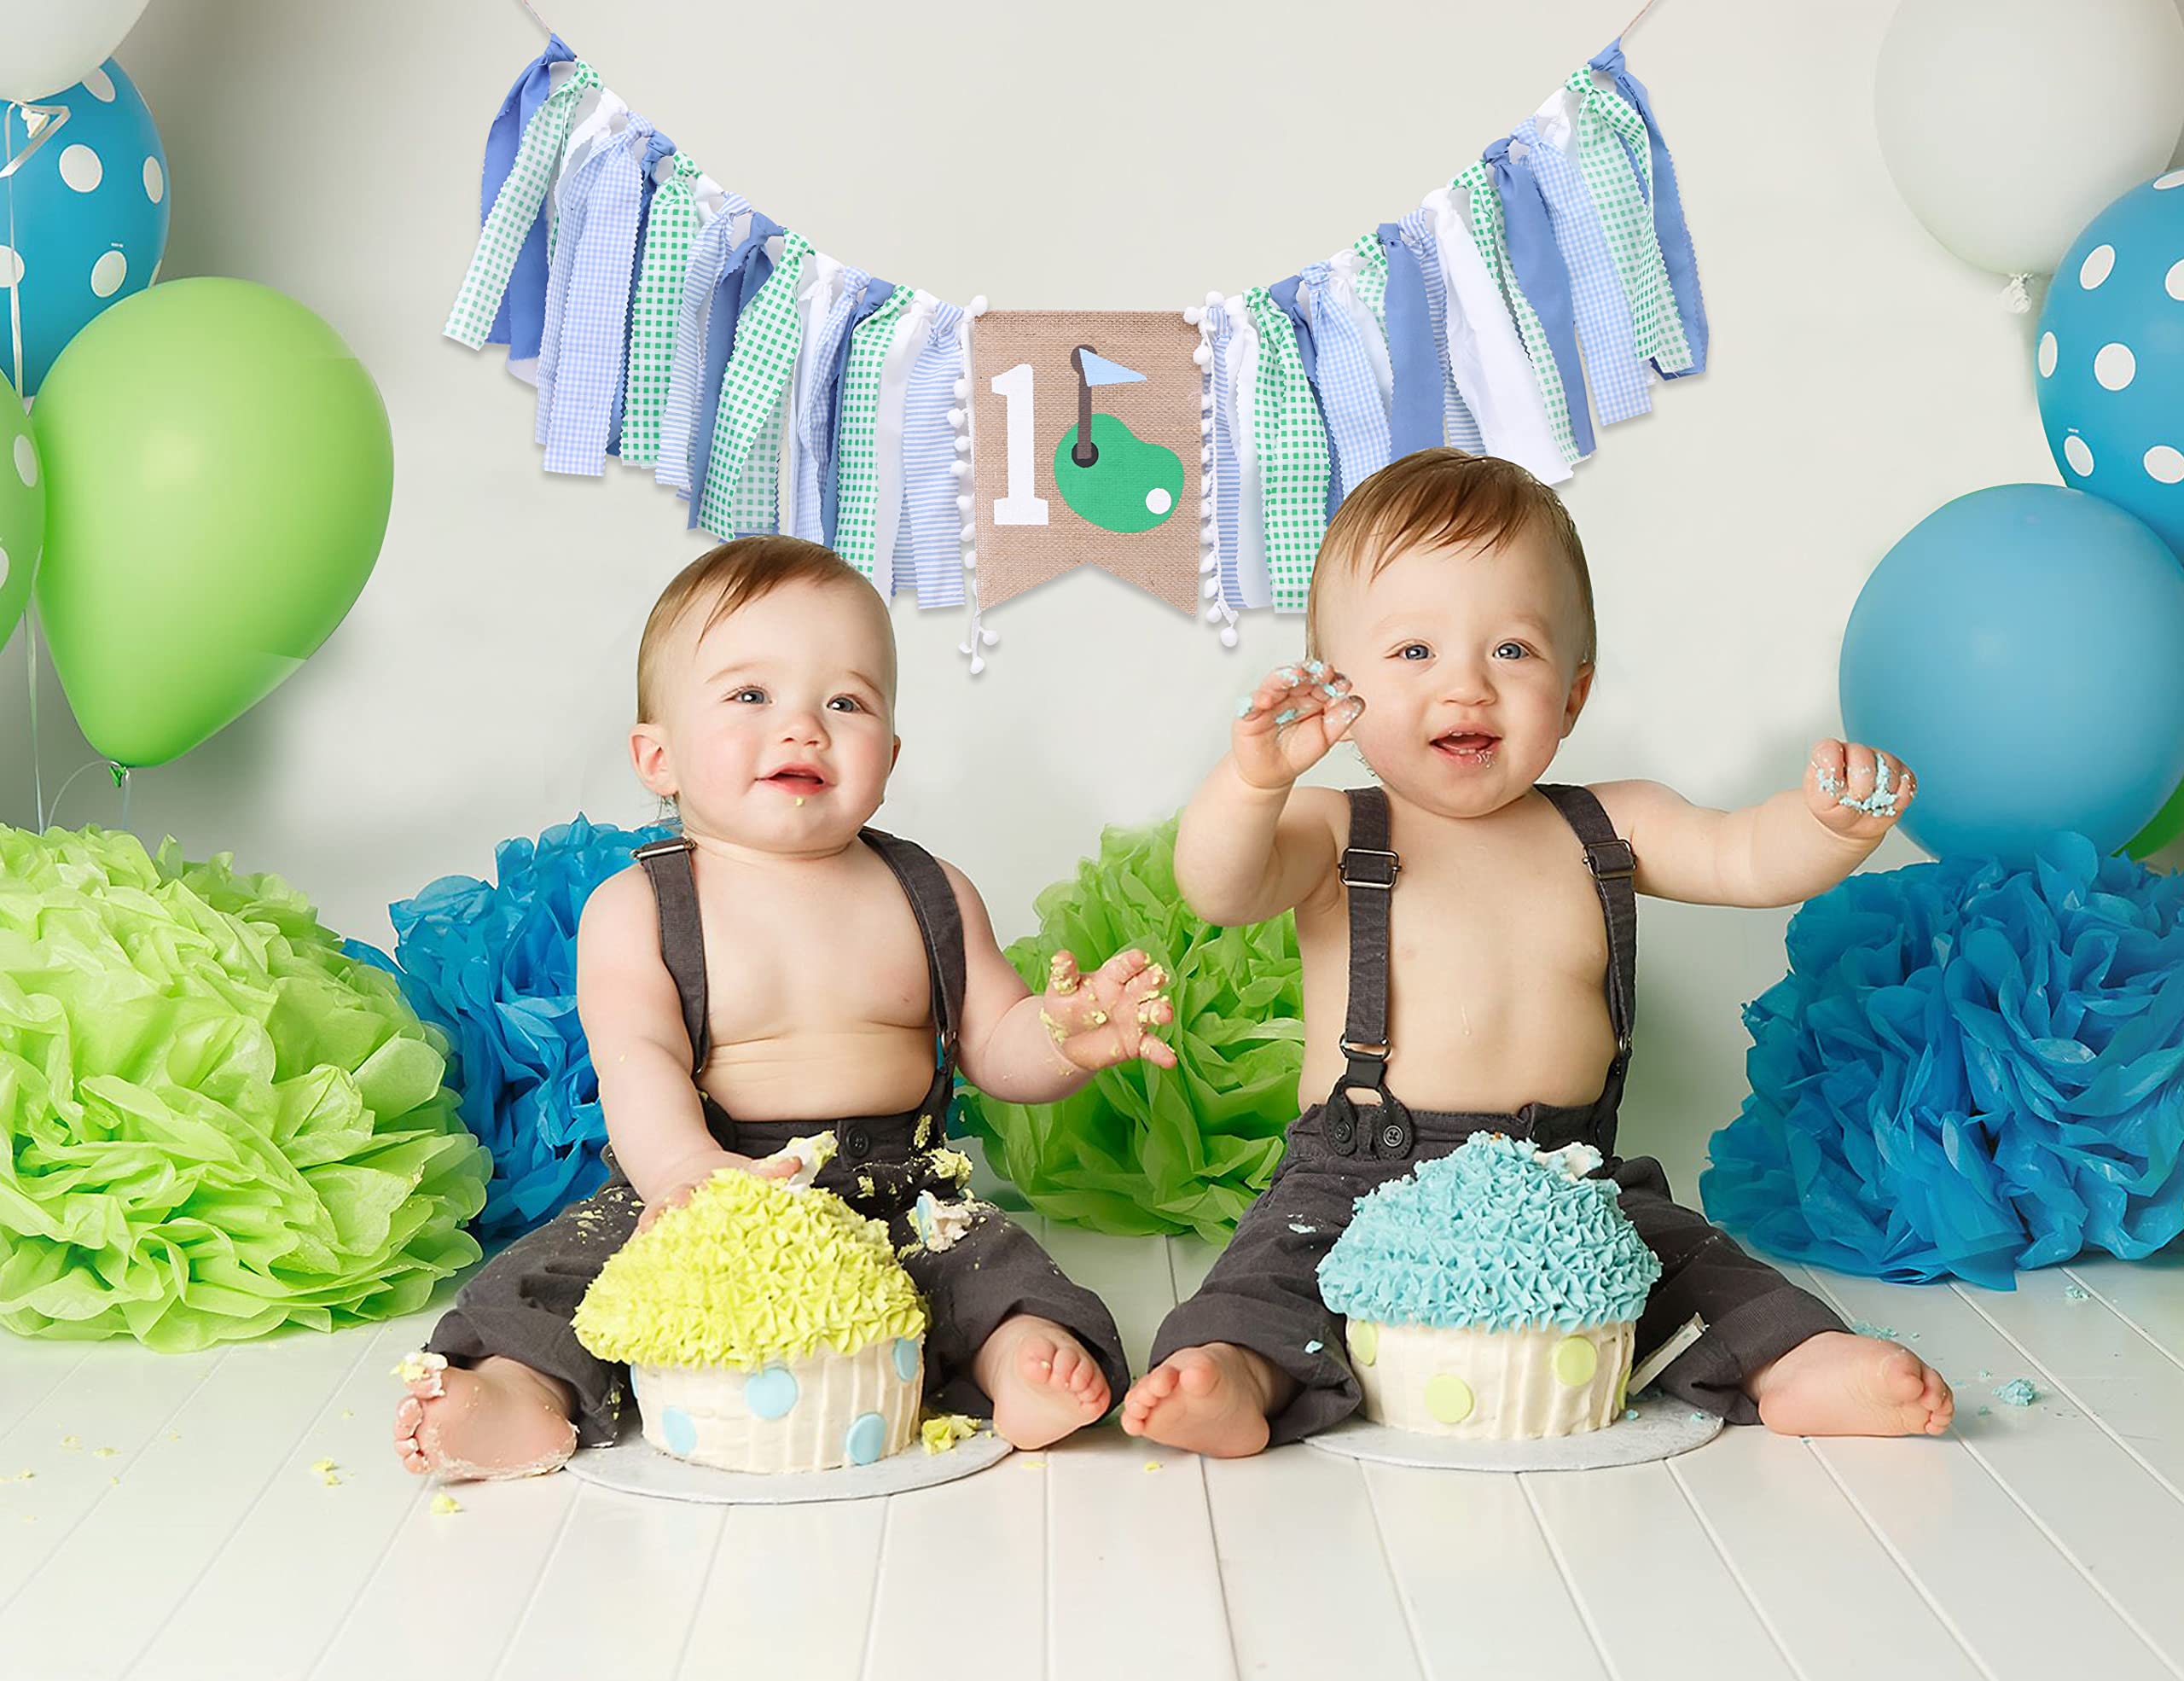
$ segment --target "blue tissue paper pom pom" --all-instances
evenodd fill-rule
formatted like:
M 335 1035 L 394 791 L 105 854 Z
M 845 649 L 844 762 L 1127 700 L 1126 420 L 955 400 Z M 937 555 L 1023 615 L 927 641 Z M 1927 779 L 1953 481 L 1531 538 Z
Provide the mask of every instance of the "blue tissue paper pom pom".
M 2184 877 L 2157 874 L 2066 833 L 2043 840 L 2030 868 L 2010 870 L 1986 858 L 1950 859 L 1854 877 L 1801 909 L 1787 931 L 1791 974 L 1745 1009 L 1751 1094 L 1736 1120 L 1713 1136 L 1701 1194 L 1710 1216 L 1775 1254 L 1901 1283 L 1955 1277 L 2008 1289 L 2015 1270 L 2061 1263 L 2089 1247 L 2134 1259 L 2162 1248 L 2184 1227 Z
M 606 1137 L 595 1073 L 575 1005 L 575 939 L 583 904 L 600 884 L 630 864 L 634 848 L 674 832 L 665 826 L 628 831 L 579 817 L 537 837 L 509 839 L 496 847 L 497 884 L 460 875 L 443 877 L 389 909 L 398 942 L 392 967 L 417 1014 L 444 1029 L 455 1046 L 447 1080 L 461 1092 L 461 1116 L 491 1153 L 495 1170 L 476 1230 L 485 1238 L 520 1235 L 604 1184 L 600 1151 Z

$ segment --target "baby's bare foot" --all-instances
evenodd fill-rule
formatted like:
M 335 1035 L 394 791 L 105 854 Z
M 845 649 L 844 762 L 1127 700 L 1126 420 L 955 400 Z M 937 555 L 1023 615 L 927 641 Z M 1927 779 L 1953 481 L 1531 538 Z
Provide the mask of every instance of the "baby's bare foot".
M 1269 1439 L 1269 1418 L 1294 1392 L 1294 1381 L 1256 1353 L 1232 1344 L 1215 1343 L 1180 1350 L 1136 1382 L 1124 1398 L 1121 1424 L 1127 1433 L 1213 1457 L 1245 1457 L 1262 1451 Z
M 1069 1333 L 1048 1321 L 1031 1315 L 1019 1315 L 1005 1322 L 990 1335 L 973 1360 L 974 1376 L 993 1401 L 995 1432 L 1021 1450 L 1045 1447 L 1104 1416 L 1111 1402 L 1109 1387 L 1097 1364 Z
M 1813 1336 L 1755 1374 L 1747 1387 L 1766 1426 L 1779 1433 L 1804 1435 L 1942 1434 L 1949 1428 L 1954 1412 L 1954 1396 L 1944 1378 L 1909 1350 L 1896 1343 L 1841 1332 L 1824 1332 Z
M 555 1470 L 575 1451 L 574 1396 L 564 1383 L 511 1359 L 490 1356 L 473 1369 L 450 1368 L 442 1356 L 430 1353 L 410 1356 L 398 1370 L 409 1390 L 395 1415 L 394 1438 L 398 1457 L 412 1474 L 433 1474 L 445 1480 L 511 1479 Z

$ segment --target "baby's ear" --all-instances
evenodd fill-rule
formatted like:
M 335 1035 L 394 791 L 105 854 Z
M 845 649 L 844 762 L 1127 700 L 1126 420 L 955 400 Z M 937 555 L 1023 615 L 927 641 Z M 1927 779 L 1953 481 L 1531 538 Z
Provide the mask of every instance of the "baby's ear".
M 1580 666 L 1572 680 L 1565 703 L 1565 720 L 1562 733 L 1565 738 L 1571 733 L 1589 697 L 1596 669 L 1590 662 Z
M 902 739 L 898 735 L 893 737 L 890 765 L 891 774 L 898 763 L 903 744 Z
M 677 780 L 669 764 L 667 745 L 656 724 L 640 723 L 631 727 L 629 740 L 630 753 L 636 773 L 647 789 L 664 800 L 672 800 L 678 792 Z

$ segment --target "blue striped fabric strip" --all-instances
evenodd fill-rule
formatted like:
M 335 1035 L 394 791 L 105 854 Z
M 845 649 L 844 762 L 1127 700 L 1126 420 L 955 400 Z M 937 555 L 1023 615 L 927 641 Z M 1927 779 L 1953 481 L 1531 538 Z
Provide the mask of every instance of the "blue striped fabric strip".
M 929 335 L 913 368 L 906 391 L 903 433 L 904 515 L 898 526 L 895 577 L 898 591 L 906 572 L 914 577 L 920 609 L 961 604 L 965 597 L 961 530 L 970 518 L 956 506 L 958 483 L 951 473 L 956 432 L 946 416 L 956 404 L 955 386 L 964 376 L 961 330 L 964 312 L 960 306 L 940 301 L 935 306 Z

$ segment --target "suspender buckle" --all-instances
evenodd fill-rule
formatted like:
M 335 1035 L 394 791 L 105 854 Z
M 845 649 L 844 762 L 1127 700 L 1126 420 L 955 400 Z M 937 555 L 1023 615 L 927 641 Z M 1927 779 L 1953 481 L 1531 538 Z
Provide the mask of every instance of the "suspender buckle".
M 694 850 L 692 841 L 679 836 L 671 836 L 648 842 L 634 849 L 631 854 L 632 859 L 639 861 L 671 855 L 677 852 Z
M 1401 867 L 1398 853 L 1385 849 L 1348 847 L 1342 853 L 1339 866 L 1339 877 L 1346 887 L 1364 887 L 1386 892 L 1391 891 Z M 1367 867 L 1374 873 L 1363 875 L 1351 874 L 1354 862 L 1367 859 L 1383 861 Z
M 1610 840 L 1589 843 L 1586 846 L 1587 866 L 1599 881 L 1634 878 L 1636 864 L 1635 852 L 1626 840 L 1618 837 Z

